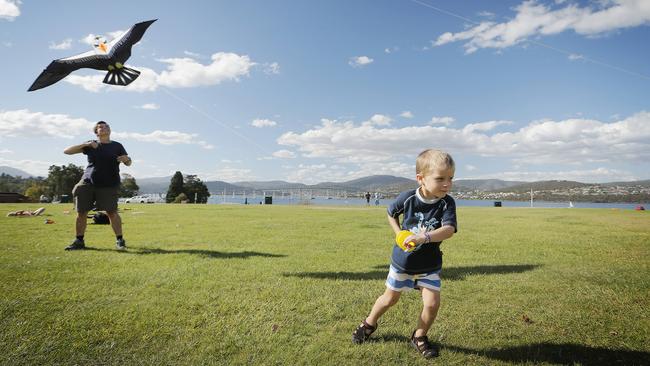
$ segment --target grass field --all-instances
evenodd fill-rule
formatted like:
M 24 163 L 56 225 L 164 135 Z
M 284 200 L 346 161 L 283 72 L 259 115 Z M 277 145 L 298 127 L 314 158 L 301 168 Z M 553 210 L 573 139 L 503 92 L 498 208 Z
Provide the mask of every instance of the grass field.
M 62 250 L 73 238 L 74 215 L 65 213 L 71 205 L 46 205 L 45 217 L 4 217 L 5 212 L 39 205 L 0 204 L 0 365 L 96 365 L 100 364 L 187 365 L 209 364 L 302 365 L 443 365 L 576 364 L 629 365 L 650 363 L 650 213 L 601 209 L 458 208 L 459 232 L 443 244 L 444 258 L 441 312 L 429 335 L 443 346 L 439 360 L 426 361 L 407 344 L 422 305 L 417 292 L 408 293 L 383 317 L 371 342 L 353 346 L 350 334 L 369 311 L 377 296 L 383 292 L 393 237 L 382 207 L 353 207 L 194 205 L 126 205 L 122 215 L 128 252 L 115 252 L 113 235 L 108 225 L 89 225 L 85 241 L 90 250 L 69 252 Z M 47 217 L 56 223 L 43 224 Z

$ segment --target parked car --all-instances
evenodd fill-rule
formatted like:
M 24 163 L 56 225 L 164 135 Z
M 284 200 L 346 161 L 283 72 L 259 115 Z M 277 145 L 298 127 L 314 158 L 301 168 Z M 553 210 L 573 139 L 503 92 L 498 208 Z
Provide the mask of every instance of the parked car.
M 135 197 L 128 198 L 123 202 L 127 203 L 154 203 L 155 201 L 152 197 L 144 196 L 133 196 Z

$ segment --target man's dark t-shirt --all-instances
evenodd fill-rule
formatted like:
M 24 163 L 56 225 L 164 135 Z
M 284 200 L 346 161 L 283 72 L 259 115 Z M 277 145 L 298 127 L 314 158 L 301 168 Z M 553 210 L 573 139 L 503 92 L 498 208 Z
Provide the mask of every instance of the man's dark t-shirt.
M 116 158 L 121 155 L 128 155 L 122 144 L 116 141 L 112 141 L 108 143 L 98 143 L 98 148 L 85 147 L 82 152 L 87 155 L 88 163 L 82 179 L 86 182 L 90 183 L 97 187 L 114 187 L 120 184 L 119 166 L 120 162 Z

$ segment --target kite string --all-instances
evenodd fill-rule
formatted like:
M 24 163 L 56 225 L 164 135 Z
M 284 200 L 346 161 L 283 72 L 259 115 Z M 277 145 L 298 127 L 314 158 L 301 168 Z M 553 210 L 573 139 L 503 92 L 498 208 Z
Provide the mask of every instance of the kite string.
M 584 60 L 591 63 L 635 76 L 648 80 L 650 80 L 650 76 L 601 61 L 580 54 L 580 59 Z M 480 23 L 452 12 L 440 8 L 419 0 L 411 0 L 412 2 L 439 12 L 462 20 L 475 25 L 480 25 Z M 534 40 L 524 39 L 524 42 L 535 44 L 554 51 L 568 55 L 573 55 L 577 53 L 572 52 Z
M 259 144 L 255 142 L 246 136 L 240 133 L 231 127 L 221 122 L 206 112 L 200 109 L 195 106 L 169 90 L 165 87 L 159 86 L 159 88 L 173 98 L 189 107 L 191 109 L 200 114 L 209 120 L 214 122 L 223 127 L 227 129 L 234 134 L 241 138 L 255 147 L 264 154 L 270 155 L 268 151 Z

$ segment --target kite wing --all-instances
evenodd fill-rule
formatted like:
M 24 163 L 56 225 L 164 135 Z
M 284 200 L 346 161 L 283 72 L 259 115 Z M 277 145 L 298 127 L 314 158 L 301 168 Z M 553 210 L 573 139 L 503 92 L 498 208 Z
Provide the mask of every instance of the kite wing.
M 116 62 L 124 63 L 131 55 L 131 49 L 133 45 L 140 41 L 145 32 L 151 24 L 157 20 L 157 19 L 147 21 L 138 23 L 134 25 L 127 31 L 120 36 L 112 40 L 109 44 L 109 48 L 108 55 Z
M 78 55 L 62 59 L 52 61 L 33 83 L 27 91 L 34 91 L 51 85 L 61 80 L 74 71 L 83 68 L 91 68 L 101 70 L 106 69 L 106 65 L 109 59 L 107 55 L 98 55 L 95 51 L 90 51 Z

